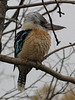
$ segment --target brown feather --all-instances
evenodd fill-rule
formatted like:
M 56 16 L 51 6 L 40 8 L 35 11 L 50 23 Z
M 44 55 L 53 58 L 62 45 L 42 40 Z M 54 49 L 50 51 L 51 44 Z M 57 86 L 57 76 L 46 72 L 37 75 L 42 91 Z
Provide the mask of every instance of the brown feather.
M 21 51 L 18 56 L 18 57 L 26 60 L 27 59 L 35 61 L 40 61 L 42 57 L 43 57 L 47 54 L 49 49 L 50 49 L 51 42 L 51 38 L 49 34 L 47 34 L 49 33 L 43 30 L 38 28 L 34 28 L 31 32 L 27 37 L 25 40 L 24 45 L 23 43 L 23 47 Z M 28 74 L 31 69 L 30 67 L 23 66 L 19 66 L 19 72 L 20 74 L 18 75 L 21 75 L 20 78 L 21 76 L 25 77 L 26 80 L 27 73 Z M 23 91 L 24 91 L 24 85 L 26 84 L 22 84 L 26 81 L 25 79 L 24 82 L 19 82 L 18 80 L 18 90 Z M 24 75 L 26 76 L 23 76 Z

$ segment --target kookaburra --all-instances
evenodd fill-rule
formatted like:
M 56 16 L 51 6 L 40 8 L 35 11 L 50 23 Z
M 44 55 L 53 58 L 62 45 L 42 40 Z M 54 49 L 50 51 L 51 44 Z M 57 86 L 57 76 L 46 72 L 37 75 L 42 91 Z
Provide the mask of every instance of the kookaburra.
M 38 62 L 37 61 L 39 62 L 48 52 L 50 48 L 51 44 L 51 38 L 49 34 L 48 35 L 48 30 L 52 30 L 51 25 L 52 24 L 49 24 L 45 18 L 40 14 L 36 12 L 31 12 L 29 13 L 25 16 L 24 23 L 22 26 L 22 31 L 19 32 L 16 37 L 15 42 L 15 56 L 17 59 L 17 57 L 25 60 L 27 60 L 25 59 L 30 60 Z M 18 83 L 17 82 L 18 86 L 18 90 L 23 91 L 24 91 L 24 89 L 26 81 L 26 77 L 29 72 L 31 69 L 31 67 L 27 66 L 18 65 L 19 72 Z M 56 30 L 60 30 L 64 28 L 65 27 L 61 26 L 53 25 L 53 29 Z

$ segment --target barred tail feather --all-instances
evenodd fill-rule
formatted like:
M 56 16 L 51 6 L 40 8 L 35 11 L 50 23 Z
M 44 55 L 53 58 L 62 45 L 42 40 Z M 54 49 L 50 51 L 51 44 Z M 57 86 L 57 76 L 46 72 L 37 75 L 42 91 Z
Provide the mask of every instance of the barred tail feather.
M 19 74 L 18 81 L 17 85 L 19 86 L 17 86 L 19 91 L 24 91 L 25 89 L 26 78 L 26 74 L 20 73 Z
M 19 64 L 18 70 L 19 68 L 19 75 L 17 85 L 19 91 L 24 91 L 25 89 L 26 77 L 29 72 L 32 68 L 31 67 L 21 66 Z

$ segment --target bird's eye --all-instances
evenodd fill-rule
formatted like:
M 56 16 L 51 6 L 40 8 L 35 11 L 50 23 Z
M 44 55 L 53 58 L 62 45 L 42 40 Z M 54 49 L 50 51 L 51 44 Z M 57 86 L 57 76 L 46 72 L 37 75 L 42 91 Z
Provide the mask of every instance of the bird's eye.
M 34 24 L 36 24 L 36 21 L 34 19 Z
M 40 24 L 40 25 L 44 27 L 45 24 L 42 20 Z
M 45 24 L 43 23 L 45 22 L 41 21 L 41 25 Z

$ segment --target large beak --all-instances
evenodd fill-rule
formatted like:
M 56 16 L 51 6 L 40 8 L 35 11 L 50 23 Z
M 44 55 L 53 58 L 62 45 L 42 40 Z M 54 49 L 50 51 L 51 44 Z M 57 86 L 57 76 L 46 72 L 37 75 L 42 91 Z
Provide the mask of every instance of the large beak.
M 56 25 L 52 24 L 53 25 L 53 29 L 56 30 L 60 30 L 64 28 L 65 28 L 67 27 Z M 51 24 L 48 23 L 46 25 L 45 23 L 45 27 L 49 30 L 52 30 Z

